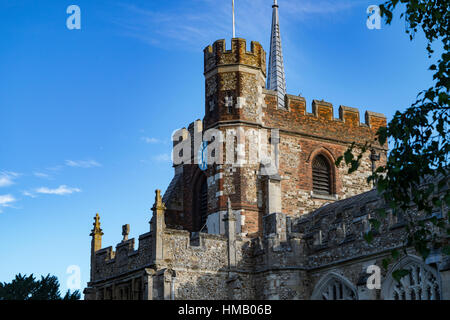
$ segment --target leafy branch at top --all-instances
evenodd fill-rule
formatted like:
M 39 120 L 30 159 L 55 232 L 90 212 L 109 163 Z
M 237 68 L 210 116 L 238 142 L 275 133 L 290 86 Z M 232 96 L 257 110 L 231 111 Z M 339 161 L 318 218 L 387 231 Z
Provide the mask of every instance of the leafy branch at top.
M 429 255 L 431 250 L 441 248 L 444 254 L 450 254 L 449 241 L 450 230 L 449 220 L 433 216 L 433 210 L 450 206 L 449 171 L 449 136 L 450 132 L 449 123 L 450 112 L 449 103 L 449 83 L 450 0 L 433 1 L 417 0 L 390 0 L 379 6 L 381 14 L 387 24 L 391 23 L 394 16 L 393 11 L 398 7 L 405 8 L 399 18 L 404 18 L 406 23 L 406 31 L 412 41 L 417 32 L 422 31 L 427 39 L 427 51 L 429 58 L 433 57 L 433 44 L 439 46 L 443 52 L 438 60 L 429 67 L 433 74 L 433 86 L 419 93 L 415 102 L 404 111 L 397 111 L 386 128 L 380 128 L 376 133 L 378 142 L 382 147 L 389 141 L 392 147 L 387 157 L 386 164 L 379 165 L 368 179 L 368 183 L 375 183 L 380 194 L 394 214 L 402 213 L 405 223 L 406 236 L 404 240 L 407 247 L 413 247 L 425 258 Z M 347 172 L 351 173 L 357 170 L 366 151 L 378 146 L 367 143 L 356 150 L 355 143 L 335 162 L 338 166 L 343 160 L 349 168 Z M 385 208 L 380 210 L 378 217 L 370 222 L 375 227 L 380 225 L 378 220 L 386 218 Z M 420 218 L 410 212 L 423 213 L 427 219 Z M 399 255 L 395 254 L 392 258 L 397 259 Z M 367 240 L 374 238 L 367 235 Z

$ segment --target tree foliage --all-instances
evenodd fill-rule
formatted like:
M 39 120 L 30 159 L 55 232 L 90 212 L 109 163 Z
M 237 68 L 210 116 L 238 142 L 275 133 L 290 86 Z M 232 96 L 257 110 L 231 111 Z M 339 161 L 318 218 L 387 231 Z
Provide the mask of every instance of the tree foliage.
M 79 300 L 81 296 L 80 292 L 77 290 L 72 293 L 68 290 L 63 298 L 61 297 L 59 289 L 59 283 L 56 277 L 49 274 L 46 277 L 42 276 L 40 280 L 36 280 L 32 273 L 30 276 L 22 275 L 20 273 L 9 283 L 0 283 L 0 300 Z
M 444 254 L 450 254 L 449 239 L 450 232 L 449 219 L 433 216 L 433 209 L 440 207 L 444 203 L 450 207 L 449 170 L 449 118 L 450 114 L 449 103 L 449 80 L 450 8 L 450 0 L 390 0 L 380 6 L 380 12 L 386 23 L 391 25 L 395 9 L 403 10 L 399 18 L 405 18 L 406 32 L 412 41 L 418 32 L 423 32 L 427 41 L 426 51 L 431 61 L 435 61 L 433 48 L 443 52 L 435 63 L 431 62 L 429 69 L 433 72 L 433 86 L 419 93 L 415 102 L 404 111 L 397 111 L 386 127 L 378 130 L 377 135 L 380 146 L 391 141 L 392 147 L 387 157 L 386 165 L 380 165 L 368 179 L 368 183 L 375 182 L 379 192 L 394 215 L 402 214 L 406 229 L 405 247 L 414 247 L 425 259 L 433 249 L 441 249 Z M 357 151 L 354 143 L 336 162 L 337 166 L 344 160 L 350 173 L 358 169 L 363 153 L 373 146 L 368 143 Z M 387 218 L 387 211 L 379 208 L 377 218 L 370 221 L 375 230 L 380 226 L 380 220 Z M 398 259 L 398 252 L 393 253 L 391 258 Z M 420 218 L 412 212 L 419 212 L 423 214 Z M 367 235 L 366 240 L 371 241 L 373 236 Z

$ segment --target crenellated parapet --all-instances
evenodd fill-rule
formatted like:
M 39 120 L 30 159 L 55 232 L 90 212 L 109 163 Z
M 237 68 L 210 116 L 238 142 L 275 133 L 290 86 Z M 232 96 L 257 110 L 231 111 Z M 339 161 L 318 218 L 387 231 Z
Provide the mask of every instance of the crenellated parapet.
M 135 250 L 135 238 L 128 239 L 117 244 L 114 250 L 112 246 L 111 246 L 98 250 L 95 254 L 95 268 L 93 271 L 93 279 L 90 281 L 102 281 L 102 280 L 144 267 L 148 265 L 152 262 L 152 241 L 151 232 L 139 236 L 138 248 Z
M 368 111 L 366 111 L 365 116 L 365 121 L 366 125 L 370 127 L 371 129 L 378 130 L 378 128 L 387 126 L 387 122 L 386 117 L 384 114 Z
M 128 238 L 131 226 L 127 225 L 122 226 L 122 241 L 114 247 L 110 246 L 102 249 L 100 248 L 94 253 L 91 267 L 92 271 L 91 283 L 99 283 L 111 278 L 116 277 L 148 267 L 162 269 L 169 266 L 183 268 L 189 266 L 216 271 L 221 269 L 227 270 L 231 263 L 229 257 L 233 257 L 233 267 L 242 257 L 241 247 L 245 244 L 240 236 L 235 235 L 234 229 L 229 229 L 226 235 L 216 235 L 204 233 L 191 233 L 187 231 L 167 228 L 164 221 L 166 208 L 159 189 L 155 191 L 155 202 L 152 208 L 153 214 L 151 221 L 151 231 L 140 236 L 138 246 L 135 250 L 135 238 Z M 231 232 L 234 240 L 231 244 L 228 240 Z M 100 232 L 98 215 L 95 225 Z M 232 252 L 231 256 L 228 251 Z
M 226 42 L 224 39 L 218 40 L 211 46 L 206 47 L 204 50 L 204 72 L 206 73 L 220 66 L 233 65 L 239 64 L 254 68 L 262 69 L 261 70 L 266 76 L 266 53 L 259 42 L 251 41 L 251 50 L 247 52 L 247 43 L 245 39 L 237 38 L 233 38 L 232 41 L 231 50 L 226 50 Z
M 313 100 L 312 105 L 312 112 L 315 117 L 322 119 L 329 120 L 333 120 L 333 106 L 331 103 L 323 101 Z
M 216 271 L 221 270 L 228 270 L 229 265 L 228 254 L 230 244 L 226 235 L 216 235 L 204 233 L 191 233 L 182 230 L 168 229 L 164 229 L 159 240 L 164 248 L 164 260 L 158 261 L 158 268 L 169 267 L 179 269 L 196 269 Z M 152 232 L 139 236 L 139 245 L 137 249 L 134 249 L 135 239 L 131 239 L 121 242 L 116 245 L 115 249 L 111 246 L 104 248 L 96 252 L 95 257 L 96 267 L 94 271 L 94 277 L 91 282 L 98 283 L 136 271 L 150 266 L 157 267 L 152 258 L 153 254 L 152 249 Z M 243 248 L 245 243 L 241 237 L 237 236 L 233 244 L 235 263 L 242 263 L 243 255 Z
M 298 96 L 286 95 L 286 108 L 281 109 L 277 107 L 277 101 L 276 92 L 268 90 L 264 90 L 265 102 L 267 107 L 264 111 L 264 123 L 268 126 L 295 132 L 302 132 L 318 136 L 322 138 L 327 138 L 340 140 L 350 142 L 364 143 L 366 141 L 371 141 L 375 139 L 375 134 L 378 129 L 387 125 L 387 121 L 385 115 L 369 111 L 365 111 L 365 123 L 360 122 L 360 112 L 358 109 L 340 105 L 339 110 L 339 117 L 334 119 L 334 108 L 331 103 L 321 100 L 313 100 L 312 105 L 312 112 L 307 112 L 306 102 L 305 98 Z

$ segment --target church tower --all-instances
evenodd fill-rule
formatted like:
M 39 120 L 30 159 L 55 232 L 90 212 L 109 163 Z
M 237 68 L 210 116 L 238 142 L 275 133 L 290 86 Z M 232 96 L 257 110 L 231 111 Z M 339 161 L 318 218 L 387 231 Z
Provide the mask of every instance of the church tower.
M 383 115 L 366 112 L 366 124 L 360 123 L 360 115 L 357 109 L 344 106 L 339 106 L 339 118 L 335 118 L 333 104 L 322 100 L 312 100 L 312 112 L 308 112 L 305 98 L 286 94 L 286 84 L 281 41 L 278 4 L 275 0 L 273 6 L 270 54 L 267 69 L 266 53 L 260 43 L 252 41 L 250 46 L 244 38 L 231 38 L 231 45 L 222 39 L 204 48 L 205 108 L 204 120 L 196 120 L 185 128 L 178 130 L 180 134 L 173 137 L 174 146 L 189 146 L 192 152 L 173 152 L 179 155 L 189 154 L 184 161 L 175 166 L 175 175 L 163 199 L 166 206 L 166 224 L 194 232 L 224 234 L 223 218 L 227 213 L 228 198 L 237 218 L 236 232 L 250 236 L 262 235 L 265 219 L 268 215 L 281 213 L 296 216 L 310 212 L 324 205 L 372 189 L 365 180 L 371 172 L 372 163 L 369 157 L 364 157 L 359 175 L 347 176 L 345 167 L 336 167 L 335 162 L 353 142 L 362 147 L 366 141 L 374 141 L 376 130 L 387 123 Z M 384 146 L 375 152 L 382 155 L 380 161 L 385 161 Z M 209 134 L 214 131 L 221 133 L 216 137 Z M 198 161 L 200 153 L 202 161 Z
M 277 0 L 274 0 L 272 20 L 269 64 L 267 78 L 267 89 L 270 90 L 277 91 L 278 103 L 278 108 L 285 108 L 285 103 L 286 85 L 281 40 L 279 20 L 279 16 Z
M 241 231 L 247 233 L 259 232 L 262 220 L 261 209 L 257 200 L 257 186 L 259 182 L 257 175 L 259 164 L 254 162 L 250 163 L 248 156 L 248 138 L 250 132 L 258 130 L 263 124 L 263 109 L 265 105 L 263 92 L 266 80 L 266 54 L 259 42 L 252 41 L 248 49 L 246 39 L 235 38 L 231 39 L 231 48 L 227 48 L 225 40 L 218 40 L 211 46 L 206 47 L 204 51 L 205 99 L 205 116 L 203 120 L 203 132 L 213 128 L 222 132 L 224 139 L 224 152 L 222 164 L 209 164 L 207 170 L 203 172 L 208 182 L 208 221 L 220 221 L 227 208 L 227 202 L 229 198 L 236 214 L 245 217 L 238 223 L 242 227 Z M 191 211 L 194 216 L 198 214 L 195 209 Z M 211 233 L 211 226 L 207 229 Z M 194 200 L 199 198 L 193 195 Z

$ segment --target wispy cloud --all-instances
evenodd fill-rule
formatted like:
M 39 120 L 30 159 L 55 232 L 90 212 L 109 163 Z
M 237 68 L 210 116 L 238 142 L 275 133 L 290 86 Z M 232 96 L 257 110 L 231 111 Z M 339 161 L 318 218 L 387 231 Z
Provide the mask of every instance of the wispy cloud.
M 126 4 L 120 4 L 124 13 L 124 18 L 113 21 L 120 29 L 119 33 L 127 37 L 133 38 L 153 46 L 164 47 L 171 47 L 177 43 L 183 46 L 189 45 L 189 49 L 201 47 L 205 41 L 203 40 L 214 38 L 218 34 L 224 34 L 227 29 L 227 19 L 217 19 L 218 16 L 222 16 L 226 7 L 220 0 L 213 3 L 209 1 L 197 0 L 187 2 L 175 9 L 172 7 L 163 8 L 160 10 L 153 10 L 151 4 L 141 6 Z M 211 14 L 212 7 L 215 7 L 217 16 Z
M 342 0 L 338 1 L 332 0 L 318 0 L 302 1 L 294 0 L 292 1 L 282 1 L 284 2 L 282 6 L 283 10 L 284 10 L 291 15 L 296 15 L 300 14 L 307 15 L 328 15 L 331 13 L 336 13 L 346 11 L 360 5 L 368 3 L 367 1 L 359 0 Z
M 6 187 L 14 184 L 14 180 L 20 175 L 18 173 L 12 172 L 2 171 L 4 172 L 0 172 L 0 187 Z
M 100 167 L 101 165 L 101 164 L 94 160 L 80 160 L 76 161 L 72 160 L 66 160 L 65 164 L 68 166 L 73 167 L 85 168 Z
M 0 213 L 4 212 L 3 211 L 3 208 L 7 207 L 11 207 L 12 205 L 12 203 L 16 202 L 16 199 L 11 194 L 7 194 L 5 195 L 0 195 Z
M 34 172 L 33 175 L 39 178 L 49 179 L 52 177 L 49 174 L 41 172 Z
M 47 167 L 46 170 L 51 171 L 56 173 L 60 172 L 63 168 L 63 166 L 61 165 L 55 165 L 57 166 Z
M 173 6 L 162 7 L 158 10 L 153 9 L 154 6 L 150 3 L 140 6 L 121 3 L 120 5 L 125 17 L 121 19 L 111 19 L 120 29 L 119 33 L 125 36 L 134 38 L 153 46 L 166 47 L 176 45 L 182 45 L 186 49 L 196 49 L 220 38 L 231 38 L 231 1 L 207 0 L 188 0 L 174 10 Z M 279 0 L 280 10 L 283 26 L 299 22 L 316 20 L 320 16 L 326 16 L 330 20 L 330 14 L 334 16 L 367 2 L 362 0 L 342 0 L 338 1 L 324 0 Z M 269 40 L 272 10 L 270 1 L 264 0 L 236 1 L 236 20 L 237 36 L 262 42 Z
M 34 198 L 38 197 L 33 193 L 29 191 L 24 191 L 21 193 L 25 196 L 33 198 Z
M 141 140 L 143 140 L 145 143 L 150 144 L 154 144 L 161 143 L 162 141 L 156 138 L 150 137 L 142 137 Z
M 171 155 L 167 153 L 162 153 L 164 154 L 160 154 L 153 157 L 153 160 L 157 162 L 170 162 L 172 161 L 171 156 Z
M 62 185 L 55 189 L 51 189 L 46 187 L 42 187 L 35 190 L 35 192 L 39 194 L 56 195 L 66 195 L 81 192 L 81 189 L 77 188 L 72 188 L 65 185 Z

